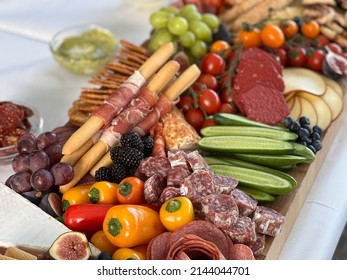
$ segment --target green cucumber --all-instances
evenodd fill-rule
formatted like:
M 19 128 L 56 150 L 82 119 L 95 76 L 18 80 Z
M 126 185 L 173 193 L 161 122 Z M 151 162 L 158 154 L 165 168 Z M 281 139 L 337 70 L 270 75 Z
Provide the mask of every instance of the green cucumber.
M 237 188 L 245 192 L 249 195 L 255 199 L 259 202 L 270 202 L 274 201 L 276 197 L 272 195 L 262 191 L 246 187 L 242 186 L 238 186 Z
M 213 137 L 202 137 L 198 142 L 198 147 L 203 150 L 220 152 L 241 153 L 250 153 L 273 154 L 287 154 L 293 152 L 294 148 L 291 142 L 260 137 L 242 136 L 215 136 Z
M 287 173 L 279 170 L 248 162 L 230 157 L 207 156 L 204 156 L 205 161 L 210 165 L 230 165 L 242 167 L 256 170 L 272 174 L 280 177 L 290 182 L 293 189 L 297 187 L 297 182 L 295 178 Z
M 306 158 L 301 156 L 293 155 L 273 155 L 255 154 L 235 153 L 234 152 L 233 157 L 246 161 L 261 165 L 274 168 L 284 166 L 288 166 L 306 161 Z
M 247 117 L 240 115 L 233 114 L 229 113 L 218 113 L 213 116 L 213 118 L 218 124 L 223 125 L 244 126 L 253 126 L 262 127 L 279 130 L 285 131 L 289 131 L 286 127 L 279 125 L 268 125 L 263 123 L 248 119 Z
M 296 155 L 301 156 L 306 158 L 307 159 L 303 162 L 306 163 L 312 163 L 315 159 L 315 155 L 313 151 L 306 146 L 302 144 L 294 142 L 293 145 L 294 149 L 293 154 Z
M 261 137 L 280 140 L 287 141 L 293 141 L 297 139 L 298 135 L 293 132 L 276 130 L 268 128 L 263 127 L 249 126 L 228 126 L 218 125 L 216 126 L 209 126 L 201 129 L 200 132 L 203 137 L 220 136 L 250 136 Z
M 218 175 L 230 176 L 234 178 L 238 181 L 238 185 L 247 187 L 259 190 L 268 193 L 272 195 L 285 195 L 289 194 L 293 190 L 292 187 L 291 182 L 281 177 L 265 172 L 253 169 L 246 168 L 237 166 L 227 165 L 220 165 L 210 165 L 211 171 Z

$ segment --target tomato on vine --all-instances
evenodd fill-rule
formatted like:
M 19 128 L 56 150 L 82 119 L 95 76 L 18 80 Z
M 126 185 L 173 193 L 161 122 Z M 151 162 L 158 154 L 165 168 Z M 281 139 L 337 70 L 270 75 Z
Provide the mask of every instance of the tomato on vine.
M 194 108 L 194 98 L 190 95 L 181 95 L 179 101 L 176 106 L 178 107 L 176 108 L 183 109 L 181 110 L 186 111 L 192 108 Z
M 263 44 L 268 47 L 272 48 L 276 48 L 280 47 L 284 44 L 285 40 L 285 37 L 283 32 L 280 27 L 274 24 L 268 24 L 261 30 L 260 35 Z
M 306 52 L 305 48 L 298 46 L 294 46 L 296 47 L 291 48 L 288 53 L 288 64 L 291 66 L 300 67 L 305 65 L 307 59 L 306 54 Z
M 291 38 L 298 33 L 299 29 L 299 27 L 297 23 L 294 20 L 288 19 L 281 22 L 280 21 L 280 25 L 279 25 L 286 38 Z
M 239 41 L 243 43 L 243 48 L 259 47 L 261 44 L 262 43 L 259 29 L 256 28 L 250 29 L 247 28 L 242 30 L 239 35 Z
M 216 90 L 218 89 L 218 82 L 217 78 L 213 75 L 209 74 L 201 74 L 195 82 L 193 86 L 192 86 L 194 90 L 199 91 L 201 90 L 201 85 L 205 85 L 206 87 L 211 89 Z
M 185 118 L 189 124 L 193 126 L 196 131 L 199 132 L 205 120 L 205 116 L 201 109 L 197 108 L 192 108 L 188 110 L 187 110 L 184 115 L 185 115 Z
M 201 109 L 205 111 L 208 115 L 212 115 L 218 112 L 220 108 L 221 104 L 221 101 L 219 96 L 214 90 L 210 89 L 206 89 L 199 92 L 198 101 L 198 103 Z
M 315 20 L 304 20 L 303 24 L 301 26 L 300 32 L 307 38 L 312 39 L 316 38 L 319 34 L 320 32 L 320 28 L 319 23 Z
M 200 69 L 201 69 L 203 74 L 219 75 L 223 73 L 225 69 L 226 65 L 226 64 L 223 58 L 219 55 L 215 53 L 210 53 L 212 52 L 208 53 L 203 57 L 200 65 Z
M 218 54 L 224 58 L 225 59 L 229 57 L 230 57 L 231 53 L 231 48 L 230 44 L 226 41 L 222 40 L 217 40 L 212 43 L 210 47 L 210 52 Z
M 312 53 L 312 54 L 309 58 L 308 56 L 306 63 L 308 68 L 309 68 L 316 71 L 321 72 L 323 67 L 323 64 L 326 54 L 323 50 L 317 49 Z

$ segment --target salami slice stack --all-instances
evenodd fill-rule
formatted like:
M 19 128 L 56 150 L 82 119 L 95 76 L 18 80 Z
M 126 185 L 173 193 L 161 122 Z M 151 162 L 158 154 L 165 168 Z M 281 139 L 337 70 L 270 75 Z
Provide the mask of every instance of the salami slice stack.
M 235 93 L 234 101 L 242 114 L 253 120 L 272 125 L 276 124 L 279 122 L 290 113 L 286 102 L 283 95 L 284 85 L 282 77 L 282 67 L 279 62 L 277 62 L 271 54 L 259 48 L 251 48 L 241 51 L 236 74 L 233 84 L 233 88 Z

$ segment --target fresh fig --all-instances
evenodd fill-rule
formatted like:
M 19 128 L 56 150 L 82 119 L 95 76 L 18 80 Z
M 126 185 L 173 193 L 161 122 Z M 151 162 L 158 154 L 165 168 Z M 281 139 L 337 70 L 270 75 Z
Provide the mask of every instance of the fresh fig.
M 88 260 L 91 256 L 91 251 L 88 240 L 85 234 L 75 231 L 69 231 L 71 232 L 66 232 L 60 235 L 52 244 L 48 251 L 51 258 L 55 260 Z
M 347 59 L 344 57 L 332 51 L 327 47 L 326 46 L 327 52 L 327 53 L 323 62 L 323 73 L 328 77 L 334 80 L 338 80 L 342 78 L 343 76 L 347 75 Z
M 62 202 L 61 197 L 57 194 L 53 192 L 49 192 L 51 193 L 46 193 L 42 198 L 38 206 L 44 211 L 50 215 L 55 218 L 61 216 L 63 213 L 62 206 Z
M 22 193 L 22 196 L 29 200 L 32 203 L 36 205 L 40 205 L 39 204 L 43 196 L 43 193 L 39 191 L 34 190 L 30 190 L 32 191 L 29 191 Z
M 188 55 L 183 51 L 179 51 L 174 55 L 173 60 L 177 61 L 178 62 L 180 66 L 180 70 L 178 70 L 182 73 L 185 70 L 190 66 L 190 61 Z

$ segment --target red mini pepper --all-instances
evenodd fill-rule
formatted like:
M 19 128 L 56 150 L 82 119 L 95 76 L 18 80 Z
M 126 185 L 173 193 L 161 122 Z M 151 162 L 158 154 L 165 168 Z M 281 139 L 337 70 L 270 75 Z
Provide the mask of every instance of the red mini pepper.
M 89 240 L 96 231 L 102 230 L 103 226 L 103 222 L 107 212 L 114 205 L 102 204 L 89 204 L 86 203 L 82 204 L 77 204 L 69 206 L 66 211 L 64 215 L 64 223 L 70 230 L 77 231 L 85 233 Z

